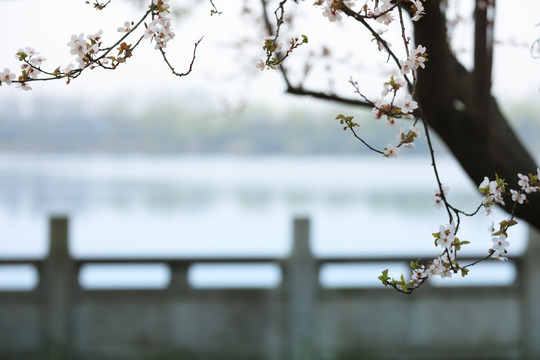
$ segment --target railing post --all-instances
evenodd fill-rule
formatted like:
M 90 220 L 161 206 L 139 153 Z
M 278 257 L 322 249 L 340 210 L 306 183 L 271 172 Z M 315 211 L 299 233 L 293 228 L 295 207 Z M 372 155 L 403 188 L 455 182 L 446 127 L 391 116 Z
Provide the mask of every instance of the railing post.
M 531 359 L 536 359 L 540 358 L 540 326 L 540 309 L 538 306 L 540 303 L 540 288 L 539 284 L 540 278 L 540 233 L 531 227 L 529 231 L 529 242 L 524 257 L 524 273 L 522 277 L 525 299 L 525 306 L 523 306 L 524 316 L 521 317 L 526 321 L 524 331 L 527 351 L 526 358 Z
M 77 286 L 76 271 L 73 261 L 70 257 L 68 245 L 68 219 L 64 217 L 50 218 L 49 247 L 49 254 L 44 263 L 39 286 L 40 290 L 43 315 L 43 337 L 46 350 L 49 359 L 66 359 L 70 356 L 69 347 L 71 338 L 70 334 L 71 330 L 72 298 L 75 289 L 72 287 Z
M 172 294 L 176 296 L 181 295 L 185 295 L 186 292 L 189 291 L 190 286 L 189 285 L 187 275 L 189 266 L 188 263 L 176 261 L 176 262 L 169 263 L 170 268 L 171 272 L 171 282 L 169 286 L 169 290 Z
M 294 233 L 292 251 L 287 263 L 285 270 L 285 284 L 288 303 L 287 319 L 288 333 L 288 353 L 286 358 L 292 360 L 307 360 L 313 358 L 312 339 L 312 329 L 313 323 L 312 319 L 314 306 L 318 283 L 318 279 L 316 265 L 310 249 L 310 224 L 309 219 L 294 219 Z

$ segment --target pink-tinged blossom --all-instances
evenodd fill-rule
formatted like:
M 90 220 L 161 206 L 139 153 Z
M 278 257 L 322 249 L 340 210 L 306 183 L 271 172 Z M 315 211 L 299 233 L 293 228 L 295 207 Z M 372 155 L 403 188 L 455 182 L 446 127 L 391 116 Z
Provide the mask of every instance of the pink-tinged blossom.
M 100 30 L 96 33 L 91 35 L 88 35 L 87 39 L 92 40 L 98 42 L 101 38 L 103 32 L 104 31 Z
M 38 70 L 32 67 L 29 67 L 27 71 L 28 77 L 32 79 L 37 79 L 39 75 L 40 73 L 41 75 L 41 71 Z
M 406 114 L 407 113 L 412 113 L 416 108 L 417 110 L 418 106 L 417 102 L 413 100 L 410 94 L 407 94 L 403 100 L 403 104 L 401 108 L 401 112 Z
M 414 63 L 409 60 L 404 60 L 406 61 L 400 60 L 401 70 L 400 68 L 400 73 L 403 75 L 408 74 L 414 67 Z
M 19 82 L 21 83 L 17 83 L 17 88 L 27 91 L 31 90 L 32 89 L 28 84 L 24 82 Z
M 537 191 L 537 187 L 533 186 L 531 186 L 530 182 L 529 177 L 520 173 L 518 173 L 518 177 L 521 179 L 518 181 L 518 185 L 520 185 L 523 191 L 526 193 L 536 192 Z
M 522 193 L 512 189 L 510 191 L 512 195 L 512 199 L 514 202 L 518 202 L 519 204 L 523 204 L 523 203 L 526 199 L 526 195 Z
M 528 176 L 523 175 L 520 173 L 518 173 L 518 177 L 521 179 L 518 181 L 518 185 L 519 185 L 523 188 L 528 187 L 529 185 L 529 180 Z
M 413 11 L 415 11 L 413 17 L 412 16 L 412 21 L 417 21 L 425 14 L 423 5 L 421 1 L 419 0 L 414 0 L 412 1 L 413 5 Z
M 390 144 L 388 144 L 385 148 L 384 154 L 383 156 L 388 158 L 397 157 L 398 157 L 400 149 Z
M 385 11 L 389 9 L 390 9 L 391 5 L 391 0 L 380 0 L 380 4 L 379 9 L 380 7 L 381 11 Z
M 330 22 L 338 21 L 342 19 L 340 12 L 341 5 L 344 5 L 350 8 L 355 5 L 353 0 L 327 0 L 323 6 L 323 16 L 327 17 Z
M 441 255 L 439 257 L 442 262 L 446 264 L 451 264 L 455 259 L 455 253 L 449 249 L 448 251 Z
M 8 68 L 5 68 L 3 74 L 1 71 L 0 74 L 0 85 L 2 84 L 11 85 L 12 82 L 15 78 L 16 76 L 13 72 L 12 74 Z
M 256 68 L 260 70 L 261 71 L 263 71 L 264 70 L 266 65 L 264 61 L 260 59 L 259 59 L 256 65 Z
M 497 183 L 497 181 L 491 181 L 485 176 L 483 182 L 479 186 L 479 190 L 484 194 L 484 198 L 482 200 L 483 205 L 490 207 L 494 203 L 499 203 L 497 204 L 506 205 L 502 196 L 503 194 L 502 189 Z M 488 209 L 488 215 L 490 212 L 488 207 Z
M 439 258 L 433 260 L 430 266 L 427 271 L 430 277 L 431 276 L 438 275 L 442 277 L 443 278 L 452 276 L 452 272 L 444 265 L 444 261 L 439 257 Z
M 510 245 L 508 241 L 506 240 L 506 236 L 501 234 L 501 235 L 492 238 L 493 244 L 492 248 L 493 252 L 493 258 L 499 261 L 504 261 L 509 260 L 505 257 L 508 253 L 508 252 L 506 248 Z
M 376 33 L 380 36 L 384 34 L 384 33 L 388 31 L 388 28 L 380 28 L 376 30 Z
M 24 50 L 25 53 L 30 57 L 38 56 L 39 54 L 35 49 L 28 47 L 27 46 Z
M 412 48 L 411 51 L 411 58 L 412 56 L 416 57 L 423 56 L 425 53 L 426 49 L 427 48 L 421 45 L 419 45 L 415 48 Z
M 508 258 L 503 255 L 504 254 L 499 253 L 495 253 L 492 257 L 493 257 L 493 259 L 501 262 L 508 261 Z
M 376 21 L 387 26 L 391 24 L 395 19 L 391 11 L 388 11 L 388 10 L 390 6 L 388 2 L 382 2 L 384 3 L 380 6 L 375 8 L 373 12 L 374 16 L 376 17 Z
M 436 242 L 437 245 L 447 249 L 450 249 L 454 241 L 455 237 L 455 228 L 453 224 L 450 224 L 446 226 L 441 225 L 439 229 L 439 233 Z
M 442 275 L 440 274 L 447 270 L 446 269 L 443 264 L 441 260 L 437 258 L 432 261 L 430 266 L 428 269 L 428 274 L 431 276 Z
M 143 36 L 146 39 L 150 38 L 156 42 L 155 49 L 161 49 L 166 48 L 167 42 L 175 37 L 175 33 L 172 31 L 172 27 L 170 18 L 161 12 L 156 19 L 152 20 L 146 27 L 146 30 Z
M 117 31 L 119 32 L 123 32 L 127 33 L 131 31 L 131 27 L 133 23 L 129 21 L 125 21 L 123 27 L 118 27 Z
M 389 116 L 388 115 L 386 124 L 390 126 L 391 127 L 397 127 L 399 123 L 397 119 L 393 117 Z
M 410 125 L 409 128 L 410 131 L 413 136 L 418 137 L 420 136 L 420 132 L 419 131 L 414 125 Z M 446 187 L 443 187 L 443 191 L 444 189 Z M 446 189 L 448 189 L 447 187 Z
M 501 188 L 499 187 L 497 187 L 494 194 L 493 195 L 493 200 L 494 202 L 503 206 L 505 205 L 505 203 L 503 197 L 502 198 L 503 193 Z
M 84 35 L 82 32 L 79 36 L 75 35 L 75 34 L 71 36 L 71 40 L 66 44 L 70 49 L 70 53 L 73 55 L 84 56 L 84 54 L 86 46 L 86 42 L 84 39 Z
M 426 59 L 422 56 L 419 56 L 409 60 L 412 62 L 414 70 L 420 68 L 418 67 L 425 68 L 425 64 L 424 64 Z
M 327 17 L 330 22 L 340 21 L 342 18 L 340 13 L 335 9 L 329 6 L 328 6 L 323 9 L 323 16 Z
M 412 149 L 416 148 L 416 145 L 412 142 L 408 143 L 404 143 L 403 146 L 406 148 Z
M 507 252 L 506 248 L 510 245 L 505 235 L 500 235 L 492 238 L 493 244 L 492 249 L 497 252 L 506 254 Z
M 435 189 L 434 196 L 433 195 L 434 206 L 440 209 L 443 203 L 443 196 L 441 196 L 441 193 L 439 189 Z M 442 185 L 443 194 L 446 198 L 446 196 L 449 190 L 449 187 L 443 186 Z
M 45 60 L 47 59 L 39 55 L 36 56 L 32 57 L 29 62 L 30 62 L 31 65 L 38 68 L 42 66 L 43 62 L 47 61 Z
M 426 267 L 422 265 L 422 266 L 416 269 L 412 270 L 411 281 L 412 282 L 414 286 L 419 286 L 423 279 L 427 278 L 429 274 L 428 273 L 425 268 Z
M 405 80 L 399 76 L 393 75 L 389 81 L 384 83 L 384 87 L 382 92 L 381 93 L 381 97 L 384 97 L 383 98 L 391 92 L 395 92 L 398 90 L 407 86 L 407 84 Z
M 425 64 L 424 64 L 426 60 L 425 55 L 426 48 L 421 45 L 416 46 L 418 47 L 410 49 L 410 54 L 407 60 L 406 60 L 408 68 L 412 69 L 425 68 Z
M 385 105 L 381 99 L 377 99 L 374 103 L 374 106 L 371 111 L 375 119 L 381 119 L 381 118 L 384 113 L 381 109 Z
M 74 70 L 74 64 L 71 63 L 63 69 L 63 73 L 66 74 L 66 75 L 72 73 L 70 72 Z
M 491 234 L 495 232 L 495 228 L 494 223 L 493 221 L 490 226 L 489 225 L 488 230 Z
M 490 182 L 488 177 L 484 177 L 484 179 L 479 186 L 480 189 L 484 189 L 488 187 Z
M 158 32 L 159 31 L 153 20 L 147 27 L 143 37 L 146 39 L 151 38 L 153 38 Z
M 91 55 L 89 56 L 97 54 L 99 50 L 99 43 L 95 43 L 90 46 L 87 46 L 86 55 L 86 56 Z

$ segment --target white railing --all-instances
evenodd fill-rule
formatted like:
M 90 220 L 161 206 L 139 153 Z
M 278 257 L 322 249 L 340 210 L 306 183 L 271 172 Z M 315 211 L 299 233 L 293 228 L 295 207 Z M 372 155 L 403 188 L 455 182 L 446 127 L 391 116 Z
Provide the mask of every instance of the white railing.
M 326 288 L 320 285 L 320 269 L 327 264 L 409 261 L 397 258 L 315 258 L 310 251 L 310 225 L 308 219 L 295 219 L 292 252 L 287 258 L 232 258 L 72 259 L 69 254 L 69 223 L 67 218 L 53 218 L 50 222 L 50 252 L 46 259 L 0 259 L 0 265 L 29 264 L 37 269 L 40 283 L 31 291 L 0 291 L 0 358 L 35 359 L 203 359 L 370 359 L 404 358 L 419 359 L 499 358 L 503 359 L 540 358 L 540 237 L 533 232 L 524 257 L 512 259 L 518 272 L 517 281 L 507 286 L 461 287 L 443 288 L 427 285 L 408 297 L 385 288 Z M 88 290 L 79 285 L 80 268 L 93 264 L 129 264 L 162 263 L 170 269 L 170 282 L 165 289 L 137 290 Z M 189 285 L 187 273 L 192 265 L 209 263 L 244 264 L 275 264 L 282 271 L 281 283 L 275 287 L 244 289 L 196 289 Z

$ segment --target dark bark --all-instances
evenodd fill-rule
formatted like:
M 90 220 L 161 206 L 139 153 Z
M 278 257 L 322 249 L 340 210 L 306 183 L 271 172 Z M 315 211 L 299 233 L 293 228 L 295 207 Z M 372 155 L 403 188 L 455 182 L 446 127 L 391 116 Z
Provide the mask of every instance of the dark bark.
M 475 56 L 484 58 L 475 58 L 475 69 L 469 72 L 461 65 L 452 53 L 447 41 L 446 19 L 439 6 L 439 0 L 425 1 L 426 15 L 419 22 L 415 23 L 415 41 L 428 49 L 429 61 L 425 69 L 418 72 L 417 97 L 429 124 L 445 143 L 475 184 L 479 184 L 486 175 L 493 180 L 495 172 L 508 182 L 511 188 L 519 189 L 517 173 L 527 174 L 531 173 L 536 174 L 537 165 L 523 144 L 517 137 L 499 108 L 496 100 L 490 93 L 491 53 L 489 36 L 477 25 L 475 33 Z M 540 230 L 540 196 L 528 194 L 531 200 L 529 204 L 518 206 L 516 214 Z M 478 23 L 488 24 L 482 12 L 477 11 Z M 512 202 L 508 199 L 506 211 Z

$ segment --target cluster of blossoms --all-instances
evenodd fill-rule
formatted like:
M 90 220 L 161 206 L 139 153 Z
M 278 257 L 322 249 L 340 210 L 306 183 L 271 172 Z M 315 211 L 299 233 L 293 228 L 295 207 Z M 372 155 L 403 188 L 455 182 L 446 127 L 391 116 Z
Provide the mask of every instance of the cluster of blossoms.
M 125 63 L 126 59 L 132 56 L 132 51 L 137 45 L 133 46 L 122 41 L 142 23 L 147 16 L 152 16 L 152 21 L 144 24 L 146 29 L 141 38 L 149 38 L 155 42 L 155 49 L 165 49 L 169 40 L 173 39 L 175 35 L 172 31 L 171 20 L 169 16 L 169 0 L 151 0 L 150 9 L 136 25 L 134 21 L 126 21 L 123 26 L 119 27 L 118 31 L 126 34 L 114 45 L 110 47 L 103 47 L 101 38 L 104 31 L 100 30 L 94 34 L 86 36 L 82 33 L 78 35 L 72 35 L 67 45 L 70 49 L 70 53 L 76 56 L 75 63 L 62 68 L 58 67 L 52 71 L 43 70 L 42 65 L 46 60 L 33 49 L 27 47 L 18 51 L 16 57 L 21 63 L 21 74 L 17 75 L 6 68 L 0 75 L 0 86 L 4 84 L 9 85 L 16 83 L 18 87 L 27 90 L 32 90 L 27 82 L 38 80 L 52 80 L 62 78 L 67 78 L 67 84 L 84 70 L 99 67 L 114 69 L 121 63 Z M 93 6 L 101 11 L 110 1 L 102 3 L 95 1 Z M 114 57 L 111 53 L 117 45 L 118 54 Z M 183 76 L 186 74 L 177 74 L 172 68 L 174 75 Z M 42 73 L 46 76 L 38 79 Z M 91 3 L 87 0 L 86 3 Z
M 37 80 L 40 74 L 45 74 L 49 76 L 46 80 L 56 79 L 64 77 L 68 77 L 68 84 L 76 69 L 74 64 L 70 64 L 61 70 L 59 66 L 54 71 L 48 72 L 42 69 L 43 63 L 47 60 L 34 49 L 27 47 L 23 49 L 19 49 L 15 56 L 22 64 L 20 65 L 21 73 L 18 77 L 7 69 L 5 69 L 0 78 L 0 85 L 4 84 L 9 85 L 16 80 L 18 87 L 24 90 L 32 90 L 28 83 L 30 81 Z M 72 35 L 70 41 L 66 44 L 70 49 L 70 53 L 76 56 L 79 71 L 87 67 L 93 68 L 98 65 L 103 67 L 109 63 L 109 59 L 97 56 L 101 49 L 101 43 L 102 29 L 95 34 L 89 35 L 85 39 L 84 34 L 76 35 Z
M 168 0 L 152 0 L 152 4 L 154 12 L 153 20 L 148 24 L 145 23 L 146 30 L 144 34 L 145 39 L 151 38 L 150 39 L 155 41 L 155 49 L 163 49 L 167 47 L 167 42 L 175 37 L 175 33 L 172 31 L 171 20 L 169 16 L 169 7 Z
M 295 49 L 304 44 L 308 44 L 308 37 L 305 35 L 301 35 L 301 37 L 293 37 L 289 40 L 289 44 L 288 49 L 281 54 L 283 50 L 284 46 L 282 42 L 277 42 L 277 35 L 268 35 L 264 37 L 264 42 L 263 49 L 266 53 L 266 61 L 262 60 L 259 60 L 256 66 L 258 69 L 262 71 L 266 69 L 276 69 L 278 65 L 280 65 Z M 279 54 L 279 58 L 278 55 L 274 56 L 272 54 Z
M 389 81 L 385 82 L 380 97 L 373 102 L 372 114 L 374 118 L 378 120 L 384 118 L 386 119 L 386 124 L 392 127 L 398 127 L 399 123 L 399 119 L 413 120 L 415 117 L 414 113 L 418 108 L 418 104 L 408 92 L 400 99 L 396 100 L 398 92 L 402 89 L 407 89 L 407 81 L 402 77 L 392 75 Z M 402 146 L 406 148 L 415 148 L 414 140 L 421 134 L 414 126 L 410 126 L 407 132 L 401 127 L 396 135 L 399 142 L 396 146 L 389 144 L 384 148 L 384 152 L 379 152 L 386 157 L 397 157 Z M 365 98 L 361 93 L 357 81 L 349 80 L 354 87 L 356 93 Z
M 482 200 L 482 206 L 486 209 L 486 213 L 490 215 L 493 204 L 505 205 L 504 196 L 508 195 L 506 191 L 507 183 L 496 175 L 496 179 L 491 181 L 486 176 L 483 181 L 479 186 L 479 190 L 484 196 Z M 490 253 L 494 258 L 500 261 L 507 261 L 506 255 L 508 254 L 507 248 L 510 244 L 507 240 L 508 236 L 506 230 L 517 223 L 513 218 L 502 221 L 497 232 L 492 225 L 490 231 L 492 235 L 492 240 L 493 244 Z M 521 188 L 518 190 L 510 189 L 510 195 L 514 205 L 518 204 L 522 204 L 528 201 L 526 195 L 535 192 L 540 191 L 540 168 L 537 168 L 537 175 L 530 174 L 524 175 L 518 172 L 518 184 Z
M 425 13 L 424 11 L 424 7 L 421 0 L 413 0 L 411 1 L 412 3 L 411 8 L 414 12 L 414 13 L 411 19 L 413 21 L 417 21 L 421 19 Z
M 20 66 L 21 73 L 18 77 L 8 69 L 6 68 L 0 80 L 0 86 L 2 82 L 9 86 L 17 77 L 17 87 L 24 90 L 31 90 L 31 87 L 27 84 L 28 80 L 36 80 L 41 73 L 41 67 L 46 60 L 46 58 L 42 57 L 35 49 L 27 47 L 23 49 L 19 49 L 15 56 L 19 60 L 23 62 Z
M 100 42 L 103 31 L 99 30 L 96 34 L 88 35 L 85 40 L 83 32 L 78 36 L 73 34 L 70 41 L 66 44 L 70 49 L 70 53 L 76 56 L 76 61 L 80 68 L 84 68 L 88 66 L 95 66 L 93 65 L 98 55 L 102 42 Z M 73 65 L 69 65 L 66 70 L 73 69 Z M 107 59 L 102 59 L 105 61 L 104 65 L 107 64 Z
M 409 73 L 413 70 L 417 70 L 419 68 L 425 68 L 425 63 L 427 60 L 426 48 L 421 45 L 419 45 L 415 48 L 410 49 L 408 58 L 405 60 L 400 60 L 400 65 L 401 67 L 400 72 L 404 75 Z
M 441 225 L 438 232 L 432 234 L 435 240 L 435 246 L 443 248 L 441 255 L 429 262 L 428 266 L 412 261 L 410 265 L 412 272 L 410 280 L 406 280 L 403 274 L 399 280 L 388 277 L 388 270 L 385 270 L 379 278 L 385 286 L 391 286 L 404 293 L 410 293 L 430 277 L 436 276 L 449 277 L 458 272 L 465 277 L 468 273 L 468 267 L 476 263 L 464 266 L 460 265 L 456 259 L 456 254 L 462 247 L 470 241 L 461 241 L 457 236 L 457 226 L 453 222 L 446 225 Z M 478 188 L 484 196 L 480 206 L 486 209 L 487 214 L 491 213 L 492 206 L 496 204 L 505 205 L 504 196 L 510 196 L 515 205 L 522 204 L 527 201 L 526 194 L 540 191 L 540 168 L 537 168 L 537 173 L 528 175 L 518 174 L 520 190 L 511 189 L 508 195 L 507 188 L 508 184 L 496 175 L 496 179 L 491 181 L 486 176 Z M 509 243 L 508 238 L 508 229 L 517 224 L 512 213 L 510 219 L 501 221 L 497 230 L 493 223 L 488 229 L 491 235 L 492 244 L 485 259 L 490 258 L 499 261 L 507 261 Z M 434 198 L 435 207 L 440 208 L 445 201 L 449 188 L 441 185 L 442 191 L 437 188 Z
M 496 176 L 496 180 L 490 181 L 486 176 L 479 186 L 479 190 L 484 196 L 482 200 L 482 204 L 486 209 L 487 213 L 490 214 L 492 205 L 497 204 L 505 206 L 505 202 L 503 196 L 506 191 L 506 185 L 508 185 L 504 180 Z
M 443 253 L 437 257 L 437 258 L 430 262 L 430 266 L 427 272 L 429 276 L 451 277 L 453 273 L 460 271 L 463 277 L 467 274 L 467 269 L 459 264 L 456 260 L 456 253 L 460 250 L 462 246 L 469 243 L 468 241 L 461 241 L 457 236 L 456 238 L 457 228 L 453 222 L 446 225 L 442 225 L 439 227 L 439 231 L 432 234 L 435 240 L 435 245 L 443 248 Z
M 496 175 L 496 180 L 491 181 L 486 176 L 483 181 L 479 186 L 479 190 L 484 196 L 482 200 L 482 204 L 485 208 L 487 213 L 490 214 L 492 205 L 496 204 L 505 205 L 504 196 L 507 195 L 506 190 L 507 183 Z M 540 191 L 540 168 L 538 168 L 536 176 L 532 174 L 524 175 L 520 173 L 518 175 L 519 180 L 518 185 L 522 188 L 519 190 L 510 189 L 511 200 L 521 205 L 522 204 L 528 201 L 526 195 L 535 192 Z
M 441 247 L 443 251 L 440 255 L 428 263 L 428 267 L 418 262 L 411 262 L 410 265 L 412 273 L 409 282 L 403 276 L 398 280 L 389 277 L 386 269 L 379 278 L 385 286 L 389 285 L 402 292 L 409 293 L 420 286 L 430 277 L 439 276 L 443 278 L 450 277 L 455 273 L 461 272 L 461 276 L 466 276 L 468 272 L 467 266 L 463 266 L 458 263 L 456 259 L 456 255 L 457 251 L 461 250 L 461 246 L 468 244 L 468 241 L 462 241 L 456 236 L 457 228 L 454 222 L 446 225 L 441 225 L 438 232 L 431 233 L 435 240 L 435 246 Z
M 376 18 L 377 22 L 389 26 L 395 19 L 391 11 L 392 7 L 390 0 L 382 0 L 379 6 L 377 6 L 373 9 L 365 9 L 367 16 L 371 17 Z
M 256 66 L 261 72 L 267 68 L 273 69 L 277 68 L 276 67 L 275 63 L 279 63 L 276 57 L 269 62 L 268 59 L 272 58 L 272 54 L 281 52 L 283 48 L 283 42 L 276 42 L 276 36 L 271 35 L 267 35 L 263 37 L 264 41 L 263 50 L 265 50 L 266 54 L 267 61 L 259 60 Z
M 392 4 L 391 0 L 380 0 L 376 1 L 372 0 L 365 3 L 362 8 L 365 18 L 369 18 L 376 19 L 376 21 L 387 26 L 396 20 L 393 11 L 397 4 Z M 330 22 L 340 21 L 342 18 L 340 13 L 343 6 L 350 8 L 354 6 L 354 0 L 319 0 L 314 4 L 323 6 L 323 16 L 327 17 Z M 424 14 L 424 7 L 421 0 L 414 0 L 409 2 L 411 3 L 410 8 L 412 12 L 412 21 L 418 21 Z M 368 4 L 371 3 L 375 5 L 372 9 Z
M 414 119 L 414 112 L 418 107 L 418 103 L 414 100 L 410 94 L 406 94 L 399 100 L 395 100 L 398 90 L 406 87 L 406 80 L 399 78 L 396 80 L 393 75 L 390 80 L 384 84 L 384 88 L 381 94 L 381 98 L 377 99 L 373 104 L 372 113 L 374 118 L 378 120 L 384 117 L 386 120 L 386 124 L 392 127 L 398 127 L 399 123 L 399 119 L 405 119 L 410 120 Z M 409 148 L 415 148 L 414 140 L 419 136 L 419 131 L 412 125 L 406 133 L 404 128 L 400 128 L 396 136 L 400 143 L 396 147 L 389 143 L 385 148 L 384 157 L 397 157 L 399 153 L 398 149 L 402 146 Z M 386 100 L 388 96 L 390 99 Z

